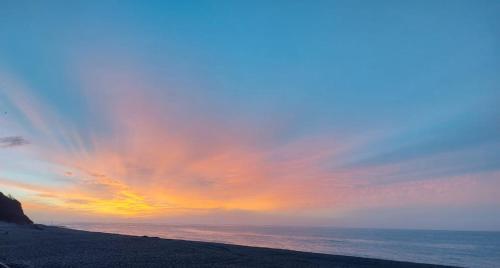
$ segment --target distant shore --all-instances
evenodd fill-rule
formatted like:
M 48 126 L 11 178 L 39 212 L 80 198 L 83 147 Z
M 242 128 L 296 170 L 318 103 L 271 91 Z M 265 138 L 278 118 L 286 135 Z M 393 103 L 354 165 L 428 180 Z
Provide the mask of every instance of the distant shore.
M 12 268 L 31 267 L 350 267 L 354 268 L 361 267 L 451 267 L 444 266 L 345 256 L 303 252 L 277 249 L 252 247 L 215 243 L 165 239 L 153 237 L 123 235 L 82 231 L 53 226 L 35 225 L 28 225 L 20 226 L 12 224 L 0 223 L 0 262 Z

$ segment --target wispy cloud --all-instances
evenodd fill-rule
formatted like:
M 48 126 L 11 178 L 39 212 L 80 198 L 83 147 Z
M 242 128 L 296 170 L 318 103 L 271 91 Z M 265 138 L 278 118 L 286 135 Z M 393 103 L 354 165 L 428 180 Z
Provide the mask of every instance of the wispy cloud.
M 0 140 L 0 148 L 7 148 L 21 146 L 28 144 L 29 144 L 29 141 L 24 138 L 20 136 L 12 136 L 10 137 L 1 137 Z

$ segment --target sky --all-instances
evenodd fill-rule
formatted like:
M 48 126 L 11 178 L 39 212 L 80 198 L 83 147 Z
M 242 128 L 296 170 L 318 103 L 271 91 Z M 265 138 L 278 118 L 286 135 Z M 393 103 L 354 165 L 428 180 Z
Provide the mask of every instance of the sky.
M 3 1 L 0 15 L 0 191 L 17 197 L 30 217 L 39 222 L 135 222 L 327 226 L 480 230 L 500 230 L 500 2 L 496 1 L 71 1 Z

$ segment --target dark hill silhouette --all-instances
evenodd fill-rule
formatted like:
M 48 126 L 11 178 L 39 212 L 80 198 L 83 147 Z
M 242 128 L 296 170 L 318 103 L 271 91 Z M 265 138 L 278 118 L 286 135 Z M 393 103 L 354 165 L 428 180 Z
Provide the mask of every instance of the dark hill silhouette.
M 14 197 L 7 196 L 0 192 L 0 221 L 8 222 L 12 223 L 21 224 L 34 224 L 24 213 L 20 202 L 13 198 Z

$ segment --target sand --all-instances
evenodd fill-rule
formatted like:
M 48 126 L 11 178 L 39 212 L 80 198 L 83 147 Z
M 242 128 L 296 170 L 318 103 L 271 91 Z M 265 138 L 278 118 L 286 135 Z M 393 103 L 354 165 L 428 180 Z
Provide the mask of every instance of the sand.
M 132 236 L 81 231 L 60 227 L 39 225 L 33 226 L 20 226 L 12 224 L 0 223 L 0 262 L 11 268 L 18 267 L 165 267 L 354 267 L 446 267 L 441 266 L 333 255 L 302 252 L 286 250 L 242 246 L 214 243 L 164 239 L 152 237 Z

